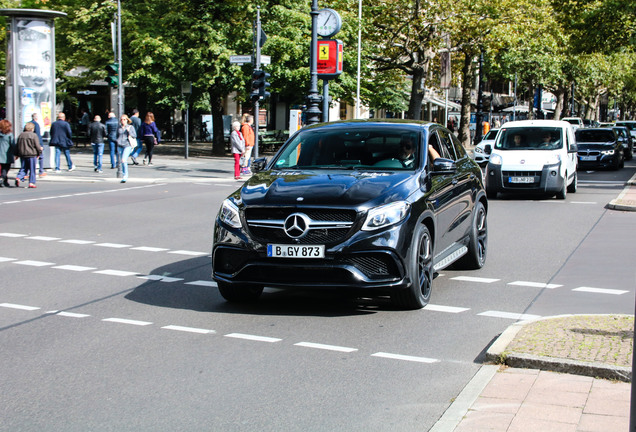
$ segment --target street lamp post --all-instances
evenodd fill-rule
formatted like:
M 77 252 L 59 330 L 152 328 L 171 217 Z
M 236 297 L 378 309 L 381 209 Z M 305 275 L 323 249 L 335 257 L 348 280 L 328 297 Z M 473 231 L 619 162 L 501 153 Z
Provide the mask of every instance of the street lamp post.
M 319 123 L 321 118 L 321 111 L 319 105 L 321 101 L 321 97 L 318 91 L 317 57 L 316 53 L 317 47 L 317 27 L 316 23 L 318 14 L 318 0 L 312 0 L 311 14 L 312 24 L 312 31 L 310 51 L 310 89 L 307 99 L 308 103 L 307 116 L 307 124 L 309 125 Z
M 189 141 L 189 96 L 192 92 L 192 85 L 190 81 L 185 81 L 181 83 L 181 91 L 185 98 L 186 104 L 185 127 L 184 135 L 185 137 L 185 159 L 187 159 L 189 154 L 189 147 L 188 149 Z

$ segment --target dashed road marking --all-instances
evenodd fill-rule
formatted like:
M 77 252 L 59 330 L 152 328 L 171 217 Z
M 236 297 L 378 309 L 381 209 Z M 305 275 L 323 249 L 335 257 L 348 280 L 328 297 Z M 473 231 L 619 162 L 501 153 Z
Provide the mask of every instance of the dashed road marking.
M 97 242 L 93 241 L 83 240 L 75 239 L 71 239 L 67 240 L 60 240 L 60 243 L 65 243 L 82 245 L 93 244 Z
M 59 265 L 61 266 L 57 266 L 51 267 L 55 269 L 74 271 L 79 272 L 92 270 L 96 270 L 96 268 L 92 267 L 79 266 L 75 265 Z
M 123 277 L 128 276 L 137 276 L 138 274 L 139 273 L 129 271 L 125 271 L 109 269 L 108 270 L 104 270 L 96 271 L 93 273 L 115 276 L 119 276 Z
M 141 326 L 146 326 L 154 324 L 152 322 L 133 320 L 129 319 L 115 318 L 106 318 L 108 319 L 104 319 L 101 321 L 109 322 L 125 324 Z
M 6 262 L 17 261 L 17 259 L 15 258 L 4 257 L 0 257 L 0 262 Z
M 96 243 L 95 246 L 105 247 L 112 248 L 129 248 L 133 246 L 131 245 L 123 244 L 111 243 Z
M 24 237 L 28 236 L 26 234 L 10 233 L 0 233 L 0 236 L 4 237 L 17 238 Z
M 513 313 L 500 311 L 485 311 L 476 315 L 490 317 L 510 319 L 519 320 L 532 320 L 537 319 L 542 317 L 537 315 L 517 313 Z
M 90 317 L 90 315 L 86 314 L 76 313 L 61 311 L 54 314 L 56 315 L 65 317 L 78 318 L 83 318 Z
M 535 282 L 521 281 L 514 281 L 516 282 L 512 282 L 508 283 L 508 285 L 519 286 L 527 287 L 542 288 L 553 289 L 557 288 L 562 287 L 562 285 L 556 284 L 539 283 Z
M 318 343 L 305 342 L 302 342 L 294 344 L 296 346 L 310 348 L 326 350 L 349 353 L 351 352 L 358 351 L 358 349 L 354 348 L 339 346 L 322 344 Z
M 607 289 L 588 287 L 580 287 L 572 290 L 572 291 L 583 292 L 603 294 L 617 295 L 621 295 L 630 292 L 625 290 Z
M 184 283 L 187 285 L 191 285 L 209 287 L 217 287 L 217 286 L 216 282 L 211 281 L 207 281 L 199 280 L 197 281 L 188 282 Z
M 50 266 L 54 265 L 54 263 L 38 261 L 28 260 L 24 260 L 22 261 L 15 261 L 14 264 L 18 264 L 22 265 L 39 267 Z
M 41 308 L 39 307 L 35 307 L 31 306 L 23 305 L 8 303 L 2 303 L 1 302 L 0 307 L 29 311 L 39 310 Z
M 463 276 L 460 276 L 452 278 L 450 280 L 463 281 L 470 282 L 487 283 L 491 283 L 501 280 L 499 279 L 485 278 L 477 277 Z
M 208 255 L 208 252 L 186 251 L 188 250 L 177 250 L 168 252 L 170 254 L 175 254 L 191 256 L 199 256 Z
M 231 333 L 224 335 L 225 337 L 241 339 L 255 341 L 273 343 L 282 341 L 282 339 L 270 337 L 261 336 L 253 335 L 238 333 Z
M 140 246 L 142 247 L 134 247 L 130 249 L 134 250 L 151 252 L 162 252 L 170 250 L 168 248 L 164 248 L 152 247 Z
M 201 334 L 213 334 L 217 333 L 214 330 L 210 330 L 198 328 L 188 327 L 173 325 L 169 325 L 167 326 L 161 327 L 162 329 L 179 331 L 183 332 L 187 332 Z
M 429 304 L 423 308 L 423 310 L 427 310 L 434 311 L 452 313 L 459 313 L 464 312 L 470 310 L 470 308 L 456 307 L 439 305 Z
M 54 241 L 61 240 L 61 238 L 52 237 L 40 236 L 31 236 L 25 238 L 31 240 L 48 241 Z
M 415 362 L 426 363 L 435 363 L 440 362 L 440 360 L 431 358 L 411 356 L 405 355 L 395 354 L 382 352 L 378 352 L 371 355 L 373 357 L 377 357 L 398 360 L 402 360 Z

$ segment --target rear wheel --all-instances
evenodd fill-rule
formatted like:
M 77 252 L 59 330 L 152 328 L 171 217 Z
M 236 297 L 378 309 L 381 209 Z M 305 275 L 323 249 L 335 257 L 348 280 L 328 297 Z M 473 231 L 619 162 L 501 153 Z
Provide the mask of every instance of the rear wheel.
M 428 228 L 422 223 L 414 233 L 410 259 L 409 257 L 411 287 L 392 293 L 391 299 L 396 306 L 406 309 L 419 309 L 427 305 L 430 299 L 432 287 L 433 273 L 433 242 Z
M 468 253 L 458 261 L 457 267 L 468 269 L 477 269 L 482 268 L 485 263 L 487 252 L 488 235 L 487 222 L 487 214 L 484 206 L 481 202 L 477 202 L 475 208 L 468 247 Z
M 230 302 L 252 302 L 257 300 L 262 293 L 264 287 L 256 285 L 234 284 L 230 284 L 223 282 L 217 282 L 220 293 L 224 299 Z

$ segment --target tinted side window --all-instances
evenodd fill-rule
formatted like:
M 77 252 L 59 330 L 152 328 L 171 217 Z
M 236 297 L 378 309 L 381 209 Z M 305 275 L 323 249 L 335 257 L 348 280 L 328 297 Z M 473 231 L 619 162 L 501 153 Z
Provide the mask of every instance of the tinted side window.
M 451 133 L 449 135 L 451 139 L 457 155 L 457 159 L 460 159 L 467 156 L 466 151 L 459 140 L 456 136 L 455 134 Z M 496 132 L 492 137 L 493 140 L 496 136 Z
M 439 154 L 443 157 L 453 160 L 457 159 L 454 146 L 452 141 L 448 133 L 442 129 L 438 129 L 437 132 L 439 139 L 441 149 L 442 147 L 442 152 Z

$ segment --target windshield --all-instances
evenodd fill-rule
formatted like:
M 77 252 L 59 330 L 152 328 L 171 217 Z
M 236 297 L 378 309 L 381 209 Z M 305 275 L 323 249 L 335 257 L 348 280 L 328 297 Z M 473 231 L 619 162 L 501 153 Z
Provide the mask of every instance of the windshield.
M 496 136 L 499 129 L 491 129 L 483 138 L 483 140 L 494 140 Z
M 626 122 L 616 122 L 616 125 L 619 126 L 624 126 L 628 128 L 630 130 L 636 130 L 636 122 L 632 123 Z
M 312 168 L 335 169 L 346 169 L 413 170 L 417 168 L 421 134 L 411 128 L 378 126 L 372 127 L 366 125 L 362 127 L 308 129 L 299 133 L 283 148 L 273 163 L 274 169 L 303 169 Z
M 507 150 L 551 150 L 563 148 L 562 128 L 558 127 L 517 127 L 515 128 L 502 128 L 501 133 L 495 146 L 496 149 Z
M 577 143 L 601 143 L 608 142 L 616 140 L 614 132 L 611 130 L 578 130 L 576 133 L 576 139 Z

